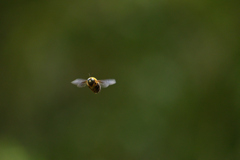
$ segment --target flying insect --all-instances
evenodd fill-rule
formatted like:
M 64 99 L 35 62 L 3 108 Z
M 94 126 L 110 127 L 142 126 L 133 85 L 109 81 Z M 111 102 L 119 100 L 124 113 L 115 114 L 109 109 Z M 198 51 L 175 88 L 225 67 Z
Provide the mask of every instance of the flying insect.
M 116 80 L 114 79 L 112 79 L 98 80 L 94 77 L 90 77 L 86 80 L 87 79 L 77 79 L 71 82 L 73 84 L 80 88 L 85 87 L 86 85 L 96 94 L 100 92 L 101 90 L 101 88 L 106 88 L 110 85 L 112 85 L 116 83 Z

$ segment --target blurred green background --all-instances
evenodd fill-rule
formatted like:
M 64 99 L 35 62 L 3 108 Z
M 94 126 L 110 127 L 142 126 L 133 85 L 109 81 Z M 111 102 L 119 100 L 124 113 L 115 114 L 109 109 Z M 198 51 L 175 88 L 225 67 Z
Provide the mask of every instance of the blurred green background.
M 240 24 L 240 1 L 186 1 L 128 0 L 114 1 L 107 0 L 99 1 L 56 1 L 38 0 L 32 1 L 9 1 L 1 2 L 0 11 L 0 67 L 1 71 L 0 86 L 0 160 L 116 160 L 240 160 Z M 118 83 L 96 94 L 87 88 L 80 89 L 70 83 L 77 78 L 88 78 L 89 73 L 98 79 L 115 78 Z

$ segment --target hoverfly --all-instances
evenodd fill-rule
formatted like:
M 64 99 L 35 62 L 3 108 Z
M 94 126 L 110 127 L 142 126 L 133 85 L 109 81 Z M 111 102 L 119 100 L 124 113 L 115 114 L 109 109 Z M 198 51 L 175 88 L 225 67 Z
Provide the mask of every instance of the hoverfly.
M 116 83 L 116 80 L 114 79 L 112 79 L 98 80 L 94 77 L 89 77 L 87 80 L 83 79 L 77 79 L 71 82 L 72 84 L 77 85 L 77 87 L 81 88 L 86 86 L 86 85 L 96 94 L 100 92 L 101 91 L 101 87 L 104 88 L 109 87 L 107 86 L 112 85 Z

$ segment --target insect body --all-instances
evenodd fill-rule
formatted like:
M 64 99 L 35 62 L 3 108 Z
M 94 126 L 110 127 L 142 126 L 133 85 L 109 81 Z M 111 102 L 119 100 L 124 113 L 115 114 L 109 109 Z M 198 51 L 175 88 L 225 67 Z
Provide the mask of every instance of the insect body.
M 104 88 L 109 87 L 107 86 L 112 85 L 116 83 L 115 79 L 108 79 L 102 80 L 98 80 L 94 77 L 89 77 L 87 80 L 83 79 L 77 79 L 71 82 L 72 84 L 77 85 L 77 87 L 81 88 L 86 86 L 87 85 L 95 94 L 100 92 L 101 91 L 101 87 Z

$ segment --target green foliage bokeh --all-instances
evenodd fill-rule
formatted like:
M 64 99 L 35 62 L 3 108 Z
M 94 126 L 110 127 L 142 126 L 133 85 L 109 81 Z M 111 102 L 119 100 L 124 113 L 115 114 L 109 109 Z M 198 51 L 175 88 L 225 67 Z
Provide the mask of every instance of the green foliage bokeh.
M 48 160 L 52 159 L 63 160 L 67 159 L 98 160 L 174 160 L 178 159 L 187 160 L 234 160 L 240 159 L 240 37 L 239 1 L 161 1 L 151 0 L 125 1 L 27 1 L 3 2 L 0 7 L 0 67 L 1 71 L 0 86 L 0 160 Z M 115 78 L 118 83 L 96 94 L 87 88 L 80 89 L 70 83 L 75 78 L 88 78 L 89 74 L 99 79 Z

